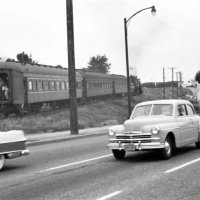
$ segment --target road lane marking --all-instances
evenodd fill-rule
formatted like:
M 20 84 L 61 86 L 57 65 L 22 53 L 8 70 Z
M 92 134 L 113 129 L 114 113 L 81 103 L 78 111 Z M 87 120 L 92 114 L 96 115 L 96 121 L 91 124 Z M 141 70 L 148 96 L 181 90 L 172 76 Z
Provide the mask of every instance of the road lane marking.
M 46 172 L 58 169 L 69 167 L 71 166 L 80 164 L 96 160 L 102 159 L 108 157 L 113 156 L 113 154 L 108 154 L 103 156 L 102 156 L 89 159 L 75 162 L 63 165 L 61 165 L 59 166 L 46 169 L 47 170 L 40 171 L 40 173 Z
M 200 158 L 193 160 L 182 165 L 176 167 L 169 170 L 165 171 L 165 173 L 170 173 L 180 169 L 187 166 L 199 161 L 200 161 Z
M 96 199 L 97 200 L 105 200 L 112 197 L 117 195 L 121 193 L 123 191 L 116 191 L 100 198 Z

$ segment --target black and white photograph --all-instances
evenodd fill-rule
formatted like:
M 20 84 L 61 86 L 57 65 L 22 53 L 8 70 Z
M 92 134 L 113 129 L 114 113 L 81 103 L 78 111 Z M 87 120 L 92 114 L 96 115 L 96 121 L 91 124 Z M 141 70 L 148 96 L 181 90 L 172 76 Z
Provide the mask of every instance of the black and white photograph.
M 0 159 L 0 200 L 200 200 L 200 42 L 200 0 L 58 0 L 0 0 Z

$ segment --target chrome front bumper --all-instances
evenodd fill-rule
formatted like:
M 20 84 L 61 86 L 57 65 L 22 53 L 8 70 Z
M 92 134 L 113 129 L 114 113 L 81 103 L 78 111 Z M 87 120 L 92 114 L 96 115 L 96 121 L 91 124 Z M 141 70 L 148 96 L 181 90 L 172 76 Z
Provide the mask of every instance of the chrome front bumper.
M 125 143 L 120 142 L 116 143 L 110 143 L 107 145 L 108 149 L 115 149 L 129 151 L 134 151 L 147 150 L 160 149 L 164 148 L 164 143 L 157 142 L 143 143 L 140 142 L 136 143 Z

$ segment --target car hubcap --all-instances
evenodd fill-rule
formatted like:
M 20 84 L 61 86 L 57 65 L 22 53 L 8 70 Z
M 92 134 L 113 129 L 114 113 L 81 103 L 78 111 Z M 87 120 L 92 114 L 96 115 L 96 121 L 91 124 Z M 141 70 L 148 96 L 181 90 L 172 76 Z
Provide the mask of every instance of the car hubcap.
M 171 150 L 170 145 L 168 141 L 165 141 L 165 150 L 168 156 L 171 152 Z
M 0 168 L 1 170 L 3 166 L 5 161 L 4 155 L 0 155 Z

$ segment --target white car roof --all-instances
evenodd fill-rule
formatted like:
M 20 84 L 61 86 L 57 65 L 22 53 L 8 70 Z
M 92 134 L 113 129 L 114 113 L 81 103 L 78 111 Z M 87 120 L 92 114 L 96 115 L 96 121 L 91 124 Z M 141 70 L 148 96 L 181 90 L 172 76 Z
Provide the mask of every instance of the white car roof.
M 184 104 L 188 104 L 192 105 L 191 104 L 189 101 L 180 99 L 166 99 L 164 100 L 159 100 L 145 101 L 137 104 L 137 106 L 152 104 L 172 104 L 174 105 L 182 103 Z

